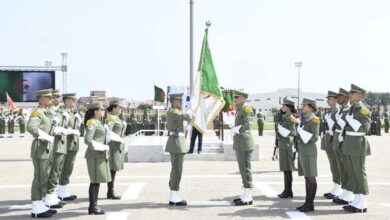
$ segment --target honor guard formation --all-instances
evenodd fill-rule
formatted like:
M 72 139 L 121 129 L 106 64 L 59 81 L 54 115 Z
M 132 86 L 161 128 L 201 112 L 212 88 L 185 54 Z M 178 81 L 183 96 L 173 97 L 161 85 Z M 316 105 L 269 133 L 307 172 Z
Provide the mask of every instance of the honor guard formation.
M 127 108 L 118 99 L 111 100 L 107 106 L 100 102 L 88 104 L 86 111 L 80 111 L 76 104 L 77 100 L 75 93 L 60 94 L 59 90 L 48 89 L 36 92 L 39 106 L 31 111 L 27 124 L 22 109 L 18 112 L 0 112 L 0 138 L 7 138 L 5 126 L 9 134 L 14 134 L 13 126 L 19 122 L 21 137 L 26 129 L 33 137 L 30 154 L 34 169 L 34 174 L 31 186 L 31 199 L 32 205 L 31 218 L 45 218 L 55 216 L 66 204 L 75 202 L 80 198 L 69 190 L 70 178 L 75 167 L 75 162 L 81 139 L 87 146 L 85 157 L 90 183 L 88 188 L 89 206 L 85 208 L 88 214 L 100 215 L 106 213 L 97 203 L 101 183 L 107 183 L 107 199 L 120 200 L 121 196 L 114 190 L 117 174 L 124 169 L 125 155 L 125 136 L 147 126 L 154 127 L 158 120 L 149 120 L 148 112 L 144 111 L 142 119 L 137 111 L 127 112 L 129 116 L 123 116 Z M 316 101 L 305 97 L 300 106 L 296 107 L 296 103 L 286 98 L 282 100 L 280 110 L 275 114 L 274 121 L 276 133 L 274 159 L 278 158 L 279 168 L 284 178 L 284 190 L 277 195 L 278 199 L 294 199 L 293 184 L 293 173 L 298 170 L 298 175 L 304 177 L 305 200 L 295 211 L 310 212 L 315 211 L 318 185 L 317 181 L 318 173 L 317 160 L 319 147 L 328 157 L 332 186 L 323 197 L 340 206 L 340 210 L 352 213 L 367 213 L 369 190 L 365 164 L 366 157 L 372 154 L 366 135 L 380 135 L 381 118 L 377 110 L 368 108 L 362 101 L 365 97 L 366 91 L 353 83 L 349 90 L 341 88 L 337 91 L 328 91 L 327 98 L 328 108 L 318 109 Z M 254 204 L 251 160 L 255 145 L 254 137 L 251 131 L 251 122 L 257 119 L 258 135 L 263 136 L 265 117 L 260 108 L 257 113 L 247 102 L 248 94 L 242 91 L 234 91 L 236 110 L 234 123 L 230 127 L 234 150 L 238 165 L 238 171 L 241 177 L 242 191 L 233 199 L 231 204 L 237 206 L 249 206 Z M 168 183 L 170 194 L 166 204 L 170 206 L 187 206 L 188 201 L 179 195 L 183 171 L 183 165 L 186 152 L 192 154 L 195 142 L 191 144 L 191 150 L 187 152 L 185 121 L 190 122 L 196 118 L 191 110 L 183 112 L 183 94 L 170 94 L 169 98 L 171 106 L 163 117 L 162 130 L 167 130 L 168 138 L 164 150 L 169 155 L 171 168 Z M 388 132 L 389 116 L 386 110 L 384 115 L 385 132 Z M 214 120 L 213 124 L 218 126 L 218 120 Z

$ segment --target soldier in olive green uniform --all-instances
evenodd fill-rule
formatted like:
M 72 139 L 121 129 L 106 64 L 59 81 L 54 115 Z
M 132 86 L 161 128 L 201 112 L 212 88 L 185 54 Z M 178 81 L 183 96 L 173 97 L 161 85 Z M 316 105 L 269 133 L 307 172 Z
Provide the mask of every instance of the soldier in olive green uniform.
M 346 210 L 353 213 L 360 212 L 367 212 L 367 196 L 369 192 L 365 166 L 365 157 L 371 154 L 370 144 L 365 136 L 370 127 L 370 110 L 361 102 L 364 98 L 365 90 L 353 84 L 351 84 L 350 99 L 352 105 L 349 113 L 346 117 L 347 124 L 345 127 L 344 146 L 343 148 L 344 154 L 348 155 L 348 162 L 349 164 L 347 172 L 352 176 L 353 184 L 354 201 L 350 205 L 342 207 Z
M 295 124 L 296 124 L 300 121 L 292 115 L 296 113 L 295 106 L 294 108 L 295 103 L 289 100 L 284 99 L 282 104 L 283 104 L 282 110 L 284 114 L 283 114 L 282 118 L 277 126 L 277 131 L 279 154 L 279 161 L 280 171 L 284 171 L 284 191 L 277 196 L 280 198 L 293 198 L 292 183 L 293 179 L 292 172 L 294 169 L 293 153 L 294 145 L 294 137 L 296 134 Z
M 186 150 L 186 141 L 184 135 L 184 129 L 183 124 L 184 120 L 190 121 L 189 120 L 193 119 L 193 115 L 191 112 L 187 113 L 182 113 L 182 98 L 183 94 L 171 94 L 170 99 L 172 106 L 167 113 L 167 128 L 169 136 L 167 142 L 165 152 L 169 152 L 171 159 L 171 171 L 170 176 L 169 185 L 171 192 L 170 194 L 169 205 L 185 206 L 187 203 L 185 200 L 181 199 L 178 193 L 180 186 L 184 157 Z
M 8 117 L 8 134 L 9 136 L 7 137 L 13 137 L 15 124 L 15 120 L 14 120 L 15 118 L 12 112 L 11 111 Z
M 58 198 L 57 194 L 55 191 L 56 187 L 57 187 L 64 160 L 66 153 L 66 148 L 65 137 L 68 120 L 69 116 L 66 112 L 62 112 L 59 105 L 61 95 L 59 90 L 52 90 L 52 105 L 49 109 L 49 116 L 53 123 L 55 123 L 56 129 L 55 127 L 54 133 L 55 139 L 54 137 L 53 149 L 51 157 L 52 165 L 50 171 L 46 192 L 45 205 L 52 208 L 62 208 L 63 204 Z
M 298 135 L 299 139 L 298 143 L 299 147 L 298 154 L 299 154 L 298 161 L 298 171 L 299 175 L 305 177 L 306 185 L 306 199 L 305 203 L 301 206 L 296 208 L 302 212 L 314 211 L 314 199 L 316 194 L 317 188 L 316 175 L 317 177 L 317 147 L 316 142 L 318 141 L 319 133 L 320 120 L 314 113 L 316 110 L 316 104 L 315 100 L 308 99 L 304 98 L 302 104 L 303 105 L 302 112 L 302 118 L 300 123 L 297 128 Z
M 20 109 L 17 119 L 17 121 L 19 125 L 19 129 L 20 135 L 18 136 L 23 137 L 24 137 L 24 135 L 26 131 L 26 124 L 25 115 L 24 117 L 22 109 Z
M 108 182 L 107 187 L 108 185 L 107 199 L 119 199 L 122 197 L 115 192 L 114 187 L 116 172 L 124 169 L 124 159 L 125 153 L 124 149 L 125 145 L 125 141 L 124 139 L 127 123 L 119 118 L 119 116 L 124 108 L 123 104 L 118 100 L 112 100 L 109 105 L 108 112 L 107 120 L 111 133 L 110 137 L 111 141 L 109 142 L 110 150 L 110 158 L 109 160 L 111 176 L 112 181 Z
M 259 109 L 259 111 L 256 116 L 257 116 L 257 117 L 258 130 L 259 136 L 263 136 L 264 125 L 265 121 L 265 116 L 261 111 L 261 109 Z
M 333 199 L 342 194 L 341 188 L 340 183 L 341 185 L 341 179 L 340 172 L 337 161 L 336 156 L 336 152 L 333 146 L 333 139 L 338 138 L 338 136 L 335 136 L 337 123 L 336 122 L 336 115 L 339 111 L 339 107 L 337 101 L 337 97 L 338 93 L 332 91 L 328 91 L 327 102 L 330 108 L 330 109 L 324 116 L 324 125 L 325 131 L 323 136 L 321 140 L 321 149 L 325 151 L 327 155 L 330 166 L 330 169 L 332 174 L 333 186 L 329 193 L 325 193 L 324 196 L 328 199 Z
M 252 108 L 246 104 L 247 97 L 248 99 L 248 94 L 240 91 L 235 91 L 234 97 L 235 97 L 237 108 L 237 112 L 235 118 L 235 122 L 234 127 L 230 128 L 233 135 L 233 147 L 236 153 L 239 169 L 241 175 L 243 186 L 243 191 L 240 197 L 233 200 L 234 204 L 238 206 L 247 205 L 252 205 L 253 201 L 251 192 L 253 187 L 252 181 L 251 164 L 251 158 L 254 146 L 254 141 L 251 132 L 250 123 L 253 117 L 253 112 Z
M 45 197 L 49 173 L 51 165 L 50 155 L 52 154 L 52 144 L 54 141 L 54 137 L 50 134 L 54 131 L 55 127 L 48 115 L 48 109 L 51 104 L 51 89 L 48 90 L 42 90 L 37 92 L 39 107 L 32 111 L 27 126 L 27 130 L 34 138 L 31 147 L 31 156 L 34 168 L 34 178 L 32 182 L 31 192 L 32 208 L 31 217 L 36 218 L 50 217 L 57 212 L 45 206 L 42 199 Z
M 60 174 L 59 183 L 58 197 L 63 201 L 71 201 L 75 200 L 78 196 L 71 194 L 68 190 L 69 178 L 72 173 L 77 153 L 79 149 L 80 125 L 81 127 L 82 121 L 81 116 L 77 112 L 75 104 L 76 98 L 76 93 L 68 93 L 62 95 L 64 104 L 63 113 L 64 114 L 68 115 L 67 124 L 63 126 L 66 127 L 67 131 L 65 135 L 65 148 L 66 154 L 64 155 L 64 159 L 62 167 Z
M 337 124 L 335 125 L 335 129 L 333 141 L 333 148 L 335 152 L 336 159 L 337 165 L 339 169 L 340 174 L 341 188 L 342 194 L 337 197 L 333 199 L 333 202 L 341 205 L 348 204 L 353 201 L 352 184 L 352 178 L 348 176 L 347 170 L 348 168 L 348 156 L 343 153 L 343 139 L 341 135 L 342 131 L 346 124 L 345 118 L 348 113 L 350 108 L 349 101 L 349 92 L 342 88 L 340 88 L 337 98 L 338 102 L 340 106 L 340 110 L 337 112 L 336 117 Z
M 384 125 L 385 133 L 389 133 L 389 114 L 387 110 L 388 109 L 385 109 L 383 115 L 384 121 Z
M 85 156 L 87 162 L 87 166 L 90 179 L 89 196 L 89 203 L 88 214 L 103 214 L 106 212 L 97 205 L 98 194 L 99 194 L 100 183 L 106 183 L 111 181 L 110 168 L 108 158 L 109 160 L 109 148 L 108 144 L 110 140 L 109 133 L 109 129 L 107 125 L 102 123 L 101 121 L 104 117 L 105 113 L 104 107 L 102 103 L 93 103 L 88 106 L 88 110 L 85 117 L 86 132 L 84 142 L 88 146 L 86 151 Z
M 5 126 L 6 122 L 5 117 L 3 113 L 3 111 L 1 111 L 0 114 L 0 138 L 3 138 L 5 133 Z

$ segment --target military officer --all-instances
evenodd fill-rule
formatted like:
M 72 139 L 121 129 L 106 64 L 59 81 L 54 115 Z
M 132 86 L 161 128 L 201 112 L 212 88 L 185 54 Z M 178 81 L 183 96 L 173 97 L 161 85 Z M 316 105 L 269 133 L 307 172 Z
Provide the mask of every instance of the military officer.
M 76 107 L 76 93 L 67 93 L 62 95 L 64 105 L 63 112 L 64 114 L 68 115 L 67 123 L 65 126 L 67 130 L 65 138 L 65 148 L 66 154 L 64 155 L 64 159 L 61 172 L 60 172 L 58 193 L 58 197 L 63 201 L 72 201 L 78 198 L 77 196 L 69 192 L 68 187 L 70 175 L 71 175 L 73 170 L 74 164 L 79 148 L 80 127 L 83 122 L 81 117 L 78 113 Z
M 371 154 L 370 144 L 365 136 L 370 127 L 370 110 L 361 102 L 364 98 L 366 91 L 352 83 L 350 93 L 350 100 L 352 105 L 349 112 L 346 116 L 347 125 L 345 127 L 345 137 L 343 150 L 344 154 L 348 155 L 348 162 L 349 164 L 347 172 L 349 177 L 352 177 L 354 198 L 353 202 L 349 205 L 342 207 L 346 210 L 353 213 L 358 213 L 367 212 L 367 196 L 369 192 L 365 166 L 365 158 Z
M 389 113 L 387 109 L 385 109 L 383 114 L 384 122 L 385 133 L 389 133 Z
M 327 102 L 330 109 L 324 116 L 324 123 L 325 133 L 321 139 L 321 149 L 325 151 L 330 165 L 330 169 L 332 174 L 333 186 L 329 193 L 325 193 L 324 196 L 328 199 L 333 199 L 342 194 L 340 184 L 340 178 L 341 180 L 338 164 L 336 158 L 336 153 L 333 146 L 333 141 L 336 130 L 337 123 L 336 122 L 336 116 L 339 112 L 339 107 L 337 101 L 337 97 L 338 93 L 332 91 L 328 91 Z
M 111 178 L 113 180 L 107 183 L 108 188 L 107 197 L 109 199 L 114 199 L 116 200 L 122 197 L 114 191 L 114 187 L 116 172 L 124 169 L 125 141 L 124 139 L 127 123 L 118 117 L 122 112 L 125 107 L 119 100 L 112 100 L 109 104 L 107 111 L 109 112 L 107 118 L 108 125 L 110 129 L 111 133 L 110 138 L 111 136 L 111 141 L 109 142 L 110 150 L 109 149 L 110 157 L 109 162 L 110 166 Z
M 99 193 L 100 183 L 106 183 L 111 181 L 111 176 L 109 162 L 109 148 L 108 144 L 110 140 L 109 130 L 108 126 L 102 123 L 101 121 L 104 117 L 105 113 L 105 109 L 102 103 L 98 102 L 89 105 L 85 117 L 86 132 L 84 142 L 88 146 L 86 151 L 85 156 L 87 163 L 88 171 L 90 179 L 89 194 L 89 204 L 88 213 L 100 215 L 106 212 L 98 206 L 97 203 Z
M 284 99 L 282 105 L 283 105 L 282 110 L 284 114 L 283 114 L 282 118 L 277 126 L 278 143 L 279 153 L 279 163 L 280 171 L 284 171 L 284 191 L 277 196 L 280 198 L 293 198 L 292 184 L 293 180 L 292 172 L 294 169 L 293 159 L 294 141 L 294 137 L 296 134 L 295 124 L 299 123 L 299 120 L 295 118 L 293 114 L 297 113 L 296 112 L 295 107 L 295 103 L 287 99 Z
M 64 160 L 66 153 L 66 149 L 65 136 L 67 133 L 67 124 L 69 119 L 69 115 L 65 112 L 60 109 L 61 95 L 59 90 L 52 90 L 52 104 L 49 108 L 49 116 L 53 123 L 55 123 L 54 136 L 55 136 L 53 145 L 53 149 L 51 157 L 52 165 L 50 170 L 49 177 L 46 190 L 45 205 L 51 208 L 62 208 L 64 204 L 58 198 L 58 196 L 55 190 L 58 184 L 59 179 L 61 171 L 63 166 Z
M 306 198 L 305 203 L 301 206 L 297 207 L 298 211 L 305 212 L 314 211 L 314 199 L 316 194 L 317 188 L 316 175 L 317 177 L 317 147 L 316 143 L 318 139 L 319 135 L 320 118 L 319 118 L 314 114 L 317 109 L 315 100 L 304 98 L 302 104 L 302 118 L 300 123 L 297 128 L 298 138 L 298 155 L 299 153 L 298 162 L 298 170 L 299 176 L 304 176 L 306 184 Z
M 12 112 L 11 111 L 8 117 L 8 137 L 11 138 L 13 137 L 15 124 L 15 118 Z
M 251 164 L 251 159 L 252 153 L 254 146 L 254 142 L 253 137 L 251 133 L 250 123 L 254 115 L 252 109 L 246 102 L 248 94 L 241 91 L 235 91 L 234 95 L 236 102 L 237 108 L 237 112 L 235 118 L 235 122 L 234 127 L 230 128 L 233 135 L 233 149 L 235 150 L 243 185 L 243 191 L 240 197 L 233 200 L 234 204 L 238 206 L 247 205 L 252 205 L 253 201 L 251 192 L 253 187 L 252 181 Z
M 376 135 L 381 136 L 381 121 L 380 112 L 380 108 L 378 108 L 378 110 L 376 112 L 374 120 L 376 121 L 376 130 L 375 128 L 376 132 Z
M 57 212 L 45 206 L 42 199 L 43 199 L 46 193 L 46 188 L 51 165 L 50 156 L 52 152 L 52 143 L 54 142 L 54 138 L 51 134 L 55 127 L 48 115 L 48 109 L 51 104 L 52 89 L 47 90 L 42 90 L 37 92 L 39 106 L 32 111 L 27 126 L 27 130 L 34 138 L 31 147 L 31 156 L 34 168 L 34 176 L 31 189 L 32 210 L 31 217 L 38 218 L 50 217 Z
M 167 113 L 167 128 L 169 136 L 167 142 L 165 152 L 170 153 L 171 163 L 171 171 L 170 175 L 169 186 L 171 191 L 170 194 L 169 205 L 185 206 L 188 203 L 177 194 L 180 188 L 180 184 L 182 173 L 183 166 L 184 156 L 186 152 L 186 141 L 184 135 L 184 126 L 183 124 L 184 120 L 189 121 L 194 118 L 193 114 L 190 110 L 186 113 L 182 113 L 182 98 L 183 94 L 170 94 L 171 107 Z
M 5 117 L 3 113 L 3 111 L 1 108 L 0 115 L 0 138 L 3 138 L 5 133 L 5 127 L 6 121 Z
M 343 139 L 341 135 L 346 123 L 345 117 L 349 112 L 350 107 L 349 102 L 349 92 L 341 87 L 337 97 L 338 104 L 340 105 L 340 110 L 336 115 L 336 119 L 337 123 L 335 129 L 333 141 L 333 148 L 335 152 L 337 166 L 339 167 L 341 187 L 342 194 L 333 199 L 333 202 L 342 205 L 348 204 L 353 201 L 352 184 L 352 178 L 348 176 L 347 170 L 348 168 L 348 156 L 343 153 Z M 336 191 L 339 191 L 339 186 L 336 186 Z
M 263 136 L 264 125 L 265 121 L 265 116 L 262 112 L 261 113 L 262 109 L 259 109 L 259 111 L 256 116 L 257 116 L 258 132 L 259 136 Z
M 25 117 L 23 113 L 23 111 L 21 108 L 20 110 L 17 117 L 17 121 L 19 125 L 20 137 L 24 137 L 24 136 L 26 129 L 26 122 Z

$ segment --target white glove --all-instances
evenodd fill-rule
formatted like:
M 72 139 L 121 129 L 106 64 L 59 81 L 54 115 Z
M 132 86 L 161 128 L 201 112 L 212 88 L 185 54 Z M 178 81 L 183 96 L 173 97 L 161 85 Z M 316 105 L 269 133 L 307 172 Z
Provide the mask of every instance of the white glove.
M 54 136 L 51 136 L 45 132 L 40 129 L 38 129 L 38 139 L 43 140 L 45 140 L 49 142 L 49 143 L 53 143 L 54 141 Z
M 59 121 L 58 117 L 55 117 L 52 119 L 52 123 L 56 125 L 58 125 Z
M 349 115 L 349 113 L 346 117 L 346 119 L 349 123 L 349 124 L 353 129 L 356 133 L 357 132 L 359 128 L 360 128 L 362 124 L 357 120 L 353 118 L 353 115 Z
M 232 131 L 236 134 L 239 134 L 241 132 L 239 131 L 242 126 L 243 125 L 239 125 L 234 127 L 230 130 L 234 130 Z
M 113 132 L 110 134 L 110 138 L 112 142 L 113 141 L 118 142 L 123 144 L 125 143 L 124 139 L 120 137 L 120 136 Z
M 94 149 L 94 150 L 99 151 L 107 151 L 109 150 L 109 146 L 107 145 L 102 144 L 93 140 L 92 141 L 92 145 Z
M 295 145 L 293 145 L 292 148 L 293 153 L 297 152 L 296 151 Z
M 344 129 L 344 128 L 346 124 L 346 122 L 340 117 L 341 118 L 337 120 L 337 124 L 342 128 L 340 129 Z
M 55 135 L 61 135 L 65 132 L 67 132 L 65 131 L 67 130 L 62 127 L 58 126 L 56 127 L 55 127 L 53 132 L 54 132 Z
M 339 134 L 338 138 L 339 142 L 343 142 L 344 140 L 344 139 L 342 135 L 343 134 Z
M 64 131 L 64 134 L 67 135 L 73 135 L 80 136 L 80 134 L 79 130 L 73 129 L 68 129 L 70 128 L 66 129 L 66 131 Z
M 186 114 L 190 115 L 193 119 L 195 116 L 192 110 L 190 109 L 186 111 Z
M 62 114 L 64 118 L 65 116 L 66 120 L 68 120 L 70 116 L 68 112 L 64 111 Z

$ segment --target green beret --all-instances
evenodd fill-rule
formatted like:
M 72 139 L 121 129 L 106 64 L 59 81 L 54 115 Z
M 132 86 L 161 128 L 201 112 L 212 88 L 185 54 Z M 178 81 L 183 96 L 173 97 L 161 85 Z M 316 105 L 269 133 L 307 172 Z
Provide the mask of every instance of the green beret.
M 316 101 L 311 99 L 305 98 L 304 98 L 302 102 L 302 105 L 309 105 L 316 106 Z
M 351 88 L 350 93 L 360 93 L 365 94 L 366 92 L 367 91 L 353 84 L 351 84 Z
M 114 99 L 109 102 L 110 107 L 111 105 L 115 105 L 120 107 L 125 108 L 125 104 L 124 106 L 123 103 L 118 99 Z
M 62 97 L 65 99 L 69 98 L 70 99 L 76 99 L 76 93 L 65 93 L 67 94 L 62 94 Z
M 339 91 L 338 95 L 341 96 L 349 96 L 349 92 L 346 90 L 342 88 L 340 88 Z
M 338 93 L 332 91 L 328 91 L 328 94 L 326 98 L 333 97 L 337 97 Z
M 93 109 L 105 109 L 105 108 L 102 102 L 98 102 L 94 103 L 88 105 L 88 110 Z
M 248 98 L 248 94 L 244 92 L 240 91 L 234 91 L 234 97 L 236 98 L 241 96 L 245 98 Z
M 55 97 L 61 97 L 61 95 L 60 90 L 59 90 L 55 89 L 57 90 L 52 90 L 52 96 Z
M 52 97 L 52 89 L 44 89 L 46 90 L 42 90 L 36 91 L 37 96 L 40 97 Z
M 169 95 L 170 99 L 170 100 L 174 100 L 174 99 L 178 100 L 182 100 L 183 94 L 184 93 L 180 93 L 178 94 L 171 94 Z
M 282 105 L 288 105 L 293 106 L 296 104 L 292 101 L 287 99 L 284 99 Z

